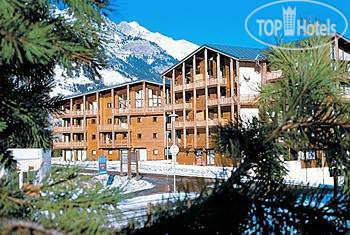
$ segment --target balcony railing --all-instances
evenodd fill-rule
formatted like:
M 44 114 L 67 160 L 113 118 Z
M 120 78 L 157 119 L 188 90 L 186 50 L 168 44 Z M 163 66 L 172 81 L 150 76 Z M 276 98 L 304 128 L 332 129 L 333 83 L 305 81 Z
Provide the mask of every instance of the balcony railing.
M 208 99 L 208 104 L 209 106 L 213 106 L 218 105 L 218 99 Z
M 74 116 L 83 116 L 84 115 L 84 111 L 80 110 L 73 110 L 72 112 L 71 110 L 71 115 Z
M 259 96 L 260 95 L 241 95 L 240 97 L 240 101 L 241 105 L 255 105 Z
M 160 106 L 156 107 L 150 107 L 146 108 L 146 112 L 155 113 L 159 113 L 163 112 L 164 108 L 162 107 L 158 107 Z
M 221 97 L 220 100 L 220 104 L 225 105 L 229 105 L 233 103 L 234 101 L 232 97 Z
M 218 84 L 222 85 L 226 84 L 226 80 L 223 78 L 219 78 L 215 79 L 210 79 L 207 81 L 207 85 L 209 86 L 214 85 L 218 85 Z
M 219 125 L 219 120 L 217 119 L 208 119 L 208 126 L 215 126 Z
M 197 120 L 197 122 L 196 120 L 197 126 L 202 126 L 200 127 L 206 126 L 206 120 Z
M 113 128 L 113 125 L 111 124 L 105 124 L 103 125 L 98 125 L 97 129 L 100 131 L 110 131 L 111 132 Z
M 97 110 L 96 109 L 94 110 L 86 110 L 85 113 L 87 116 L 93 116 L 97 114 Z
M 117 109 L 113 109 L 112 112 L 114 114 L 121 114 L 125 115 L 130 114 L 137 114 L 146 112 L 151 113 L 162 113 L 164 108 L 161 106 L 157 106 L 159 107 L 145 107 L 133 108 Z
M 205 85 L 204 74 L 197 74 L 196 73 L 194 82 L 192 82 L 185 84 L 179 84 L 174 86 L 174 92 L 182 91 L 183 89 L 187 90 L 192 89 L 194 89 L 194 87 L 204 87 Z M 227 84 L 225 78 L 217 78 L 213 79 L 213 78 L 207 80 L 207 84 L 208 86 L 220 84 L 221 85 Z
M 85 127 L 83 126 L 74 126 L 74 124 L 71 128 L 72 132 L 84 132 L 85 131 Z
M 101 141 L 103 142 L 99 142 L 99 148 L 112 148 L 113 146 L 113 145 L 112 141 L 106 141 L 108 142 Z
M 126 123 L 122 123 L 118 125 L 114 125 L 114 130 L 117 131 L 127 131 L 128 129 L 128 124 Z
M 128 113 L 128 109 L 126 108 L 115 108 L 113 109 L 112 110 L 112 114 L 127 114 Z
M 68 127 L 56 126 L 53 128 L 53 132 L 59 133 L 64 132 L 71 132 L 71 127 L 70 126 Z
M 71 141 L 69 142 L 54 142 L 53 144 L 54 148 L 84 148 L 88 145 L 87 144 L 86 142 L 79 142 Z
M 128 140 L 127 139 L 124 139 L 120 140 L 115 140 L 115 147 L 121 148 L 126 147 L 128 147 Z
M 273 71 L 271 72 L 267 72 L 266 76 L 266 80 L 269 81 L 275 80 L 281 77 L 282 75 L 282 71 Z

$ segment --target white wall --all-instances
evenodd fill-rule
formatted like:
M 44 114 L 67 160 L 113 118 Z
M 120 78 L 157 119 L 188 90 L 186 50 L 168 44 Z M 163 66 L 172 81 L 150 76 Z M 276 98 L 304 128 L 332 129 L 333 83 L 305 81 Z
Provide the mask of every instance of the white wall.
M 252 120 L 253 117 L 257 117 L 259 116 L 259 112 L 258 108 L 241 108 L 240 111 L 240 116 L 243 122 L 247 122 Z
M 31 171 L 37 171 L 37 180 L 40 184 L 49 173 L 51 168 L 51 150 L 45 150 L 37 148 L 29 149 L 25 149 L 17 148 L 15 149 L 9 149 L 9 151 L 11 151 L 14 158 L 17 162 L 17 166 L 20 170 L 20 177 L 23 173 L 24 172 L 28 172 L 32 167 Z M 20 186 L 21 184 L 23 182 L 20 182 Z
M 287 176 L 285 178 L 286 182 L 293 184 L 299 184 L 317 186 L 321 184 L 332 185 L 333 185 L 333 177 L 330 177 L 329 169 L 328 167 L 320 168 L 306 168 L 302 169 L 301 166 L 301 161 L 286 161 L 285 163 L 286 169 L 287 167 L 288 172 Z
M 247 67 L 241 67 L 239 68 L 240 90 L 240 95 L 257 95 L 260 93 L 261 77 L 261 73 L 259 73 L 255 72 L 255 68 Z

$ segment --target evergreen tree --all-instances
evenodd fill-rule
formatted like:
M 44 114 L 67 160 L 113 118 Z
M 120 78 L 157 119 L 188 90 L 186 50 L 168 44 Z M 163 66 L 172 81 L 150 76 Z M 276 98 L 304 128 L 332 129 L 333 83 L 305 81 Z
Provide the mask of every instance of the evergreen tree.
M 343 63 L 331 59 L 329 46 L 308 50 L 285 50 L 271 47 L 268 57 L 272 70 L 282 69 L 282 76 L 276 83 L 264 86 L 259 100 L 260 110 L 260 119 L 255 118 L 249 122 L 238 121 L 218 128 L 216 149 L 227 156 L 240 160 L 240 164 L 232 173 L 229 179 L 217 184 L 213 191 L 202 195 L 189 206 L 185 203 L 174 209 L 158 212 L 150 216 L 146 226 L 133 232 L 137 234 L 161 233 L 178 234 L 338 234 L 349 233 L 350 209 L 350 199 L 347 185 L 341 185 L 339 193 L 334 194 L 328 189 L 294 186 L 285 184 L 283 177 L 287 172 L 284 165 L 284 159 L 288 159 L 290 150 L 305 151 L 311 148 L 324 151 L 329 165 L 336 161 L 335 167 L 347 178 L 349 166 L 349 134 L 348 130 L 349 116 L 349 102 L 343 98 L 340 84 L 346 83 L 347 68 Z M 326 43 L 324 38 L 313 38 L 299 43 L 314 46 Z
M 0 92 L 1 96 L 0 115 L 0 163 L 6 167 L 15 166 L 7 149 L 13 147 L 31 147 L 50 148 L 51 142 L 51 136 L 49 119 L 49 114 L 57 110 L 57 102 L 61 97 L 50 97 L 49 93 L 53 86 L 54 68 L 59 65 L 68 71 L 79 70 L 82 66 L 90 68 L 94 75 L 98 76 L 98 70 L 103 64 L 103 50 L 98 46 L 102 43 L 99 32 L 99 26 L 103 21 L 103 13 L 108 5 L 108 1 L 85 0 L 81 1 L 69 0 L 0 0 L 0 72 Z M 58 5 L 65 10 L 63 12 L 58 10 Z

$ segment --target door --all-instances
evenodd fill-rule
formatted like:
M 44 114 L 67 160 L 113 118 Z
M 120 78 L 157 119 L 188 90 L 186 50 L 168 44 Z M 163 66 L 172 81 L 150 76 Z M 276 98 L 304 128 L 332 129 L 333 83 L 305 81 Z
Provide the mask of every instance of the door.
M 207 165 L 214 165 L 215 163 L 215 154 L 214 150 L 208 150 L 207 155 Z
M 135 151 L 139 152 L 139 158 L 140 156 L 139 160 L 142 161 L 147 161 L 147 149 L 138 149 Z

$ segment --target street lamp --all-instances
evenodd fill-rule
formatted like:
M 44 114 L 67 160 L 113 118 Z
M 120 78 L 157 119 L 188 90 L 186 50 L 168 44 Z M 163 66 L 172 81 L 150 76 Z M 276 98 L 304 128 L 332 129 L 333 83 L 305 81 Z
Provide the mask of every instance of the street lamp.
M 170 149 L 172 156 L 172 161 L 173 175 L 174 193 L 176 193 L 176 170 L 175 172 L 176 155 L 177 155 L 179 151 L 179 147 L 176 145 L 176 141 L 175 124 L 175 120 L 178 115 L 174 113 L 172 114 L 169 115 L 169 116 L 171 119 L 171 123 L 172 141 L 172 145 Z

